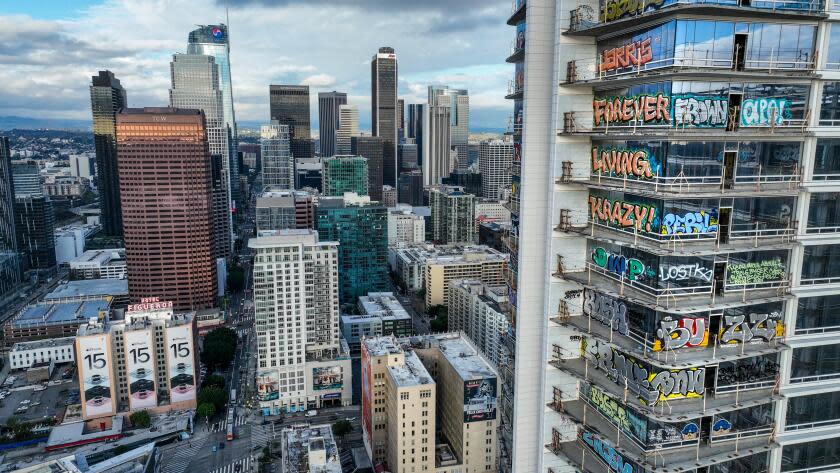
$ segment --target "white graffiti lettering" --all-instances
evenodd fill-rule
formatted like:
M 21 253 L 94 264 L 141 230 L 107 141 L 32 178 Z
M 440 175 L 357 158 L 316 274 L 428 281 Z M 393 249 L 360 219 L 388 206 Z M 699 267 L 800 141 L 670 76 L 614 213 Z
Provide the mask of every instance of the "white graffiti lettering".
M 674 112 L 675 124 L 678 126 L 721 127 L 726 125 L 728 113 L 728 99 L 724 98 L 682 97 L 674 96 Z
M 783 98 L 761 98 L 757 99 L 747 99 L 742 101 L 740 121 L 741 126 L 759 126 L 782 125 L 784 122 L 785 114 L 789 112 L 787 99 Z
M 661 393 L 664 398 L 680 398 L 701 396 L 705 391 L 705 368 L 688 368 L 690 369 L 671 370 L 658 372 L 653 378 L 650 383 L 650 387 Z
M 583 310 L 584 314 L 598 321 L 625 336 L 629 334 L 629 330 L 626 316 L 627 308 L 624 302 L 589 289 L 584 290 L 584 297 Z
M 748 323 L 744 315 L 723 316 L 724 325 L 721 329 L 720 336 L 720 342 L 723 344 L 735 345 L 736 344 L 762 340 L 768 342 L 777 337 L 781 337 L 784 333 L 784 325 L 781 320 L 781 314 L 777 312 L 759 314 L 757 313 L 750 313 Z
M 682 281 L 694 279 L 706 282 L 711 282 L 713 274 L 713 270 L 702 266 L 698 263 L 690 264 L 668 266 L 659 266 L 659 276 L 660 282 L 666 282 L 670 280 Z
M 706 345 L 707 341 L 707 335 L 706 320 L 702 318 L 684 318 L 677 320 L 668 317 L 660 321 L 660 327 L 656 333 L 657 338 L 662 341 L 662 349 L 668 350 L 689 347 L 694 347 Z

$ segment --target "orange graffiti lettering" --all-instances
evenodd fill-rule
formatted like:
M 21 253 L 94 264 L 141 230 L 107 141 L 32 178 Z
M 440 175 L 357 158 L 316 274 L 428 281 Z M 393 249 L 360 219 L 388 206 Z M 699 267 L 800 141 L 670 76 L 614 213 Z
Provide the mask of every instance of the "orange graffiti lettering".
M 600 64 L 599 69 L 602 72 L 633 66 L 640 66 L 650 62 L 653 58 L 651 43 L 651 37 L 646 39 L 603 51 Z
M 596 127 L 606 123 L 614 123 L 630 122 L 634 120 L 646 123 L 659 121 L 670 122 L 670 98 L 660 93 L 655 96 L 642 95 L 637 97 L 617 97 L 606 99 L 597 99 L 593 101 L 594 123 Z

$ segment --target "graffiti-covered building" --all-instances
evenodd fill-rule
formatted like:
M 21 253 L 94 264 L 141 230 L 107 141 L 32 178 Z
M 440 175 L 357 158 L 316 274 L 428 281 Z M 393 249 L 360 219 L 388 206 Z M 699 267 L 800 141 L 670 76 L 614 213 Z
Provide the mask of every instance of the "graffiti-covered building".
M 840 343 L 840 266 L 831 262 L 840 249 L 840 186 L 840 12 L 840 1 L 715 0 L 516 0 L 508 24 L 516 27 L 516 40 L 508 61 L 516 65 L 508 96 L 514 103 L 514 162 L 510 273 L 511 326 L 505 343 L 511 363 L 500 365 L 501 450 L 505 471 L 596 472 L 798 472 L 840 470 Z M 542 374 L 534 389 L 537 362 Z

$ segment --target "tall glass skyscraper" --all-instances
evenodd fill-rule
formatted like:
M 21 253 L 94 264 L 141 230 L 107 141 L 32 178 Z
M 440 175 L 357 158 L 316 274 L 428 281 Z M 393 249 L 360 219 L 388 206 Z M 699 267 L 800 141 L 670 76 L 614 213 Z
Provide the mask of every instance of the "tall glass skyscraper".
M 216 25 L 203 25 L 189 33 L 187 53 L 208 55 L 213 57 L 218 68 L 219 80 L 219 87 L 222 93 L 224 123 L 228 128 L 229 137 L 228 142 L 229 149 L 227 159 L 223 164 L 223 168 L 229 175 L 230 188 L 229 192 L 233 209 L 238 198 L 239 169 L 236 157 L 237 133 L 233 100 L 229 56 L 229 43 L 228 28 L 224 23 Z
M 340 126 L 340 107 L 347 104 L 347 93 L 333 91 L 318 94 L 319 104 L 319 135 L 321 156 L 327 157 L 336 155 L 337 139 L 337 133 Z
M 109 235 L 122 235 L 122 215 L 120 203 L 115 132 L 116 113 L 127 104 L 127 100 L 125 91 L 111 71 L 99 71 L 98 76 L 93 76 L 90 89 L 94 139 L 96 153 L 98 190 L 100 195 L 101 219 L 104 231 Z
M 386 143 L 383 165 L 383 185 L 396 186 L 397 162 L 397 118 L 398 72 L 397 59 L 394 49 L 389 47 L 383 47 L 372 57 L 371 66 L 372 101 L 372 134 L 383 138 Z
M 0 136 L 0 306 L 4 305 L 5 301 L 20 281 L 20 275 L 17 250 L 14 215 L 15 200 L 10 167 L 10 152 L 8 139 Z
M 230 162 L 230 136 L 224 118 L 223 92 L 220 87 L 219 67 L 212 56 L 197 54 L 175 54 L 171 63 L 171 71 L 172 87 L 170 91 L 170 106 L 176 108 L 197 109 L 204 112 L 205 126 L 209 147 L 209 153 L 213 156 L 219 156 L 221 163 L 221 174 L 218 185 L 213 185 L 213 208 L 212 215 L 214 234 L 214 250 L 216 258 L 226 258 L 230 256 L 232 243 L 232 229 L 230 189 L 239 183 L 231 181 L 228 167 L 224 164 Z

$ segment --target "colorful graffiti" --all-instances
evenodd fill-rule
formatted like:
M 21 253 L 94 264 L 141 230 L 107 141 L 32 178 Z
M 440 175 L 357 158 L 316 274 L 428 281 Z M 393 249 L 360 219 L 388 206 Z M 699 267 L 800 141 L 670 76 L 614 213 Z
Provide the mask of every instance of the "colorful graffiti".
M 639 15 L 650 9 L 657 9 L 664 4 L 664 0 L 607 0 L 603 7 L 602 20 L 605 22 L 610 22 L 628 16 L 634 16 Z
M 675 126 L 687 127 L 725 127 L 727 123 L 729 103 L 727 98 L 719 97 L 700 97 L 692 95 L 676 95 L 672 97 L 674 108 L 673 114 Z
M 742 314 L 736 315 L 724 315 L 719 335 L 719 340 L 722 346 L 734 346 L 742 343 L 759 342 L 763 341 L 768 342 L 776 338 L 784 337 L 785 327 L 782 321 L 782 315 L 778 312 L 773 312 L 769 313 L 751 313 L 747 316 Z
M 657 401 L 661 401 L 690 398 L 702 398 L 705 391 L 705 379 L 706 369 L 703 367 L 689 368 L 675 370 L 668 370 L 649 375 L 649 383 L 651 390 L 656 390 L 659 394 Z
M 676 320 L 669 316 L 662 319 L 659 323 L 659 327 L 656 332 L 656 338 L 652 350 L 655 351 L 707 346 L 708 344 L 709 332 L 707 326 L 707 320 L 704 318 L 693 318 L 687 317 Z
M 665 214 L 662 219 L 661 231 L 661 235 L 687 234 L 706 234 L 718 232 L 718 213 L 717 209 L 712 209 L 708 211 L 702 210 L 698 212 L 687 212 L 681 215 L 672 213 Z
M 583 442 L 598 455 L 603 462 L 608 465 L 610 470 L 616 473 L 639 473 L 644 470 L 636 468 L 633 462 L 623 457 L 608 441 L 597 434 L 586 430 L 582 430 L 580 435 Z
M 611 330 L 626 336 L 629 334 L 629 328 L 627 322 L 627 308 L 624 302 L 620 300 L 597 292 L 587 288 L 584 292 L 583 314 L 598 321 L 604 325 L 611 327 Z
M 712 427 L 712 436 L 716 436 L 723 435 L 730 433 L 732 429 L 732 424 L 727 420 L 723 418 L 720 418 L 716 421 L 715 421 Z
M 615 48 L 604 50 L 601 54 L 601 61 L 598 69 L 603 72 L 635 66 L 641 66 L 650 62 L 653 58 L 653 51 L 651 46 L 652 38 L 646 38 L 641 40 L 632 42 Z
M 677 281 L 685 281 L 694 279 L 704 282 L 711 282 L 713 274 L 713 270 L 702 266 L 698 263 L 693 264 L 671 265 L 660 265 L 659 270 L 659 278 L 660 282 Z
M 790 112 L 788 99 L 782 98 L 758 98 L 756 99 L 744 99 L 741 105 L 740 125 L 745 127 L 768 126 L 775 126 L 784 124 L 784 118 L 790 118 Z
M 593 220 L 599 220 L 607 224 L 621 228 L 634 228 L 639 231 L 645 231 L 649 233 L 654 232 L 659 220 L 656 207 L 652 206 L 621 201 L 617 200 L 613 201 L 607 198 L 598 197 L 591 195 L 589 196 L 590 216 Z
M 612 253 L 601 247 L 597 247 L 592 250 L 592 260 L 597 266 L 624 277 L 631 281 L 637 280 L 640 276 L 655 276 L 655 271 L 651 268 L 647 268 L 643 262 L 635 258 L 629 258 L 618 254 Z
M 620 429 L 642 442 L 646 442 L 647 426 L 647 421 L 643 418 L 637 415 L 631 410 L 626 408 L 599 388 L 593 385 L 586 383 L 582 383 L 581 387 L 581 391 L 585 399 L 587 399 L 591 405 Z
M 670 97 L 661 93 L 654 95 L 642 95 L 631 97 L 612 97 L 604 99 L 597 99 L 593 100 L 594 126 L 600 126 L 606 123 L 628 123 L 636 120 L 639 124 L 660 123 L 670 124 L 671 120 L 671 114 Z
M 592 174 L 603 173 L 610 176 L 631 177 L 638 179 L 650 179 L 660 174 L 661 166 L 659 162 L 645 150 L 637 150 L 618 148 L 602 148 L 594 147 L 592 150 Z
M 727 284 L 754 284 L 772 281 L 782 280 L 786 275 L 785 265 L 781 260 L 776 259 L 758 262 L 738 263 L 730 263 L 727 267 Z

